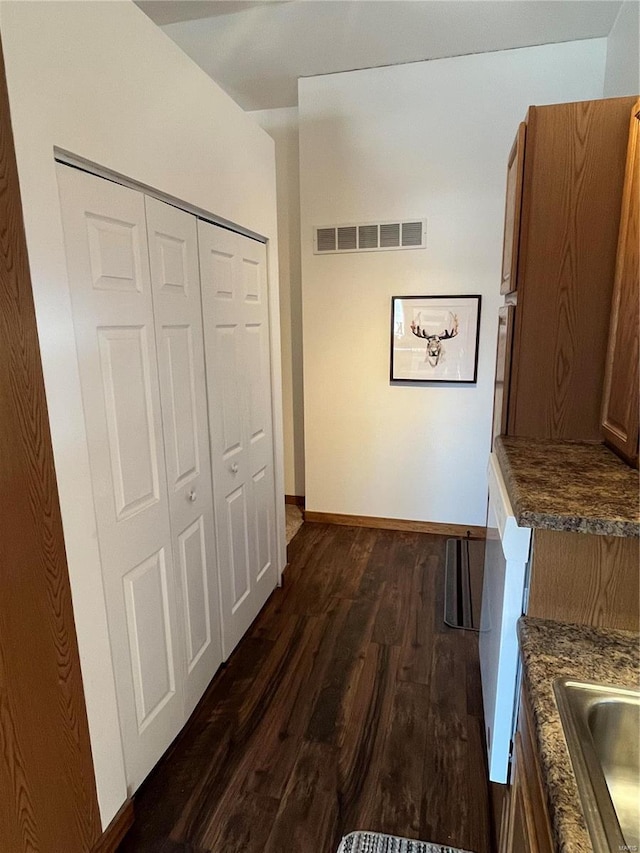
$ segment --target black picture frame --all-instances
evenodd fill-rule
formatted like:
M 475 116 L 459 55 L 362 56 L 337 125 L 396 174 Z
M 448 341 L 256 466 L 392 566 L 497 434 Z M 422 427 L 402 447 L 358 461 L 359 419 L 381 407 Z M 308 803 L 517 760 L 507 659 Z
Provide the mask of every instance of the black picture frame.
M 390 360 L 390 380 L 391 384 L 440 383 L 477 384 L 477 378 L 482 296 L 478 294 L 424 295 L 391 296 Z

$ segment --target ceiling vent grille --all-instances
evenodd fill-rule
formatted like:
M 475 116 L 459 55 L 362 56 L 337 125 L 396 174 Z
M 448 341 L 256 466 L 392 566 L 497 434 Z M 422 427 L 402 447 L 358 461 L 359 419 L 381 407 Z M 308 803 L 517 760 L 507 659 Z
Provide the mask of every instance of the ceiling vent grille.
M 374 251 L 383 251 L 403 249 L 426 248 L 426 219 L 408 219 L 394 222 L 347 224 L 314 228 L 314 254 Z

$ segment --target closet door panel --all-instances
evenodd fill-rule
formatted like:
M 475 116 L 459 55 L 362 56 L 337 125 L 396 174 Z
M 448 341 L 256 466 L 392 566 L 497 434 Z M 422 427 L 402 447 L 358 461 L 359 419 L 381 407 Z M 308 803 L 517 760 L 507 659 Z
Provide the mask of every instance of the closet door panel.
M 153 198 L 145 197 L 155 326 L 158 343 L 158 357 L 173 554 L 178 571 L 179 612 L 183 635 L 185 718 L 190 714 L 222 661 L 218 574 L 217 570 L 210 460 L 196 218 L 191 215 Z
M 144 730 L 159 713 L 176 692 L 176 683 L 170 627 L 170 607 L 165 550 L 161 549 L 123 577 L 128 627 L 134 665 L 133 670 L 134 689 L 139 730 Z
M 271 392 L 266 265 L 266 253 L 264 245 L 206 222 L 198 221 L 214 493 L 222 600 L 223 652 L 228 656 L 256 616 L 277 582 L 273 553 L 275 502 L 273 482 L 273 444 L 270 412 Z
M 208 598 L 207 555 L 203 517 L 199 516 L 194 523 L 179 535 L 180 564 L 184 599 L 184 617 L 187 630 L 187 666 L 190 673 L 211 644 L 211 615 Z
M 201 469 L 200 465 L 198 439 L 198 420 L 196 408 L 196 382 L 193 351 L 192 328 L 188 325 L 165 325 L 161 327 L 161 346 L 163 351 L 159 353 L 159 361 L 165 369 L 165 383 L 162 389 L 163 404 L 167 407 L 168 424 L 166 453 L 168 458 L 167 468 L 170 473 L 170 488 L 174 491 L 179 490 L 199 475 Z
M 183 721 L 182 678 L 183 642 L 178 620 L 174 566 L 171 543 L 159 391 L 143 197 L 132 190 L 64 166 L 58 167 L 62 214 L 97 525 L 128 785 L 134 791 L 179 731 Z
M 260 323 L 248 323 L 245 327 L 245 346 L 248 363 L 251 367 L 248 377 L 248 422 L 250 442 L 254 445 L 264 439 L 267 435 L 268 412 L 266 396 L 268 389 L 263 385 L 264 379 L 264 367 L 263 363 L 264 339 L 266 330 Z
M 145 275 L 143 258 L 141 253 L 139 223 L 135 221 L 128 221 L 87 211 L 85 220 L 89 247 L 89 261 L 92 287 L 97 290 L 142 293 Z
M 198 221 L 204 333 L 207 373 L 209 417 L 217 543 L 220 576 L 223 655 L 227 658 L 254 618 L 250 597 L 249 516 L 247 504 L 246 439 L 246 397 L 244 384 L 244 352 L 243 329 L 237 310 L 241 294 L 235 234 L 206 223 Z
M 271 414 L 271 394 L 266 247 L 256 241 L 239 236 L 238 241 L 243 290 L 244 333 L 246 360 L 248 447 L 248 462 L 251 480 L 252 527 L 253 531 L 251 573 L 257 599 L 261 600 L 275 575 L 274 554 L 275 523 L 272 421 Z
M 273 539 L 274 519 L 272 515 L 272 502 L 273 484 L 272 479 L 269 475 L 269 470 L 267 465 L 252 475 L 254 515 L 255 547 L 256 560 L 255 565 L 256 582 L 260 582 L 262 578 L 271 568 L 273 564 Z
M 215 327 L 213 333 L 215 337 L 212 346 L 215 352 L 214 362 L 208 367 L 214 374 L 220 397 L 221 450 L 226 460 L 243 451 L 243 401 L 240 392 L 242 385 L 242 347 L 241 332 L 235 324 L 222 324 Z
M 232 584 L 231 613 L 233 616 L 245 601 L 250 591 L 249 558 L 249 536 L 247 511 L 246 488 L 242 485 L 225 496 L 226 506 L 226 525 L 228 529 L 228 570 Z
M 159 501 L 159 480 L 158 449 L 153 420 L 152 401 L 153 397 L 145 327 L 120 326 L 116 327 L 97 327 L 97 334 L 109 445 L 116 517 L 120 521 Z

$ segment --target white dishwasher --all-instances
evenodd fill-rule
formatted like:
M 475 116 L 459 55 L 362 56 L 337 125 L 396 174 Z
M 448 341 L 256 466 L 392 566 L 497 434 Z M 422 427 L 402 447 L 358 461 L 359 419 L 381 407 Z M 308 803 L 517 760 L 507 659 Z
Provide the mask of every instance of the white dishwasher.
M 496 456 L 491 452 L 488 469 L 489 497 L 479 644 L 482 689 L 490 781 L 506 784 L 508 777 L 510 746 L 514 728 L 519 676 L 519 661 L 516 622 L 524 611 L 527 592 L 531 530 L 517 525 Z

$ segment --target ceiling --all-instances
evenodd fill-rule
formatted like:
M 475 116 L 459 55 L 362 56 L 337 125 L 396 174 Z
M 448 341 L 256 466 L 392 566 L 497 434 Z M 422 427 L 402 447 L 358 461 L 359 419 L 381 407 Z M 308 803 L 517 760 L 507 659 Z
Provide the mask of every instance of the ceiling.
M 297 79 L 301 77 L 558 42 L 608 36 L 622 3 L 614 0 L 300 0 L 244 2 L 233 0 L 137 0 L 137 5 L 244 109 L 253 110 L 297 105 Z
M 157 24 L 161 26 L 177 22 L 213 17 L 239 12 L 260 5 L 268 0 L 140 0 L 136 0 L 137 5 Z M 278 0 L 271 0 L 271 2 L 278 2 Z

